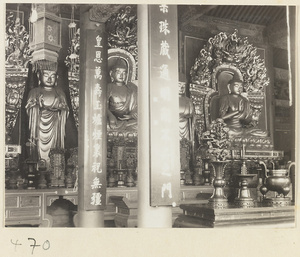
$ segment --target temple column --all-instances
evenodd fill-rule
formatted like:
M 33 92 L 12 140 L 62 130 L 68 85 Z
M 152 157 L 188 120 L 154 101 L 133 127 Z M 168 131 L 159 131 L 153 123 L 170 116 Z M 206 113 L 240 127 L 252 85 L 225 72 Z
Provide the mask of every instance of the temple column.
M 78 167 L 79 165 L 78 184 L 78 212 L 74 218 L 75 226 L 84 227 L 104 227 L 104 210 L 106 207 L 106 178 L 107 126 L 106 111 L 107 59 L 107 34 L 105 30 L 105 23 L 110 16 L 120 6 L 116 5 L 110 9 L 109 5 L 86 5 L 81 8 L 80 25 L 81 34 L 80 37 L 80 87 L 79 102 L 80 100 L 79 114 Z
M 159 6 L 138 5 L 138 51 L 139 55 L 138 78 L 139 83 L 138 100 L 138 211 L 138 227 L 172 227 L 172 205 L 174 206 L 178 200 L 180 183 L 179 128 L 178 91 L 178 81 L 177 10 L 177 6 L 173 6 L 168 12 L 161 12 Z M 160 18 L 162 22 L 168 21 L 171 27 L 163 27 L 172 33 L 165 33 L 160 30 Z M 168 50 L 163 52 L 160 48 L 162 41 L 169 45 Z M 170 71 L 162 74 L 160 67 L 168 67 Z M 166 118 L 160 115 L 167 114 Z

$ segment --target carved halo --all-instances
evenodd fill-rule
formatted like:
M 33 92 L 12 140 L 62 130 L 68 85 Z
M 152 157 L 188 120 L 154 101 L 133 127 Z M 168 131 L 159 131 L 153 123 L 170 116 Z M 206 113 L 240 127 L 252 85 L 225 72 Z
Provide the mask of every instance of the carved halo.
M 217 67 L 223 64 L 230 64 L 240 70 L 243 77 L 245 92 L 263 92 L 265 86 L 269 85 L 269 79 L 266 74 L 266 68 L 264 62 L 257 54 L 257 48 L 251 45 L 246 38 L 242 39 L 237 37 L 237 30 L 233 34 L 226 34 L 225 32 L 221 32 L 214 37 L 209 39 L 208 42 L 200 52 L 193 65 L 190 71 L 191 78 L 191 82 L 195 84 L 201 84 L 202 86 L 211 87 L 211 76 Z

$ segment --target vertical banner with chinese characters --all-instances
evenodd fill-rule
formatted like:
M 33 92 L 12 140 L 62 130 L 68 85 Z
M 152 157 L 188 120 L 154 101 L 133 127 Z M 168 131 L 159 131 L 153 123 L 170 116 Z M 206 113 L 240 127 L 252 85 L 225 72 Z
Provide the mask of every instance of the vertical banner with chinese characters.
M 88 45 L 86 52 L 86 75 L 85 79 L 86 83 L 85 94 L 85 115 L 86 117 L 84 126 L 85 128 L 85 138 L 87 145 L 85 153 L 84 174 L 84 210 L 101 210 L 105 209 L 106 203 L 106 120 L 106 80 L 107 68 L 106 68 L 107 52 L 106 43 L 103 36 L 104 31 L 99 28 L 98 30 L 89 30 L 86 32 Z
M 149 53 L 150 59 L 150 140 L 151 147 L 150 154 L 150 191 L 150 202 L 151 206 L 167 206 L 177 204 L 179 196 L 180 184 L 179 122 L 178 78 L 178 34 L 177 5 L 150 5 L 149 9 L 150 43 Z

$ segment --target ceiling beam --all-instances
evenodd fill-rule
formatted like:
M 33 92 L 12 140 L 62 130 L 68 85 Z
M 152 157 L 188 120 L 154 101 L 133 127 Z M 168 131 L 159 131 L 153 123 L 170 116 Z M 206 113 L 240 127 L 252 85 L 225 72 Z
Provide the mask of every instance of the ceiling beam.
M 217 7 L 217 5 L 210 6 L 200 5 L 191 5 L 187 6 L 184 7 L 186 7 L 181 14 L 181 21 L 179 25 L 181 27 L 183 27 L 205 14 L 209 11 Z

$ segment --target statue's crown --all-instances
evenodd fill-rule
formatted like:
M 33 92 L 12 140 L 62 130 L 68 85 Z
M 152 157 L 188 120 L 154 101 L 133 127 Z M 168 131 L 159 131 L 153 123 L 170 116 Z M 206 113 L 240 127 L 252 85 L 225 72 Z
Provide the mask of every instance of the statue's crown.
M 45 70 L 55 71 L 56 73 L 57 69 L 57 62 L 49 61 L 50 60 L 41 59 L 43 60 L 38 60 L 33 63 L 33 69 L 34 71 Z
M 113 67 L 113 69 L 120 68 L 122 68 L 127 69 L 127 65 L 126 61 L 120 58 L 117 58 L 117 59 L 114 64 Z

